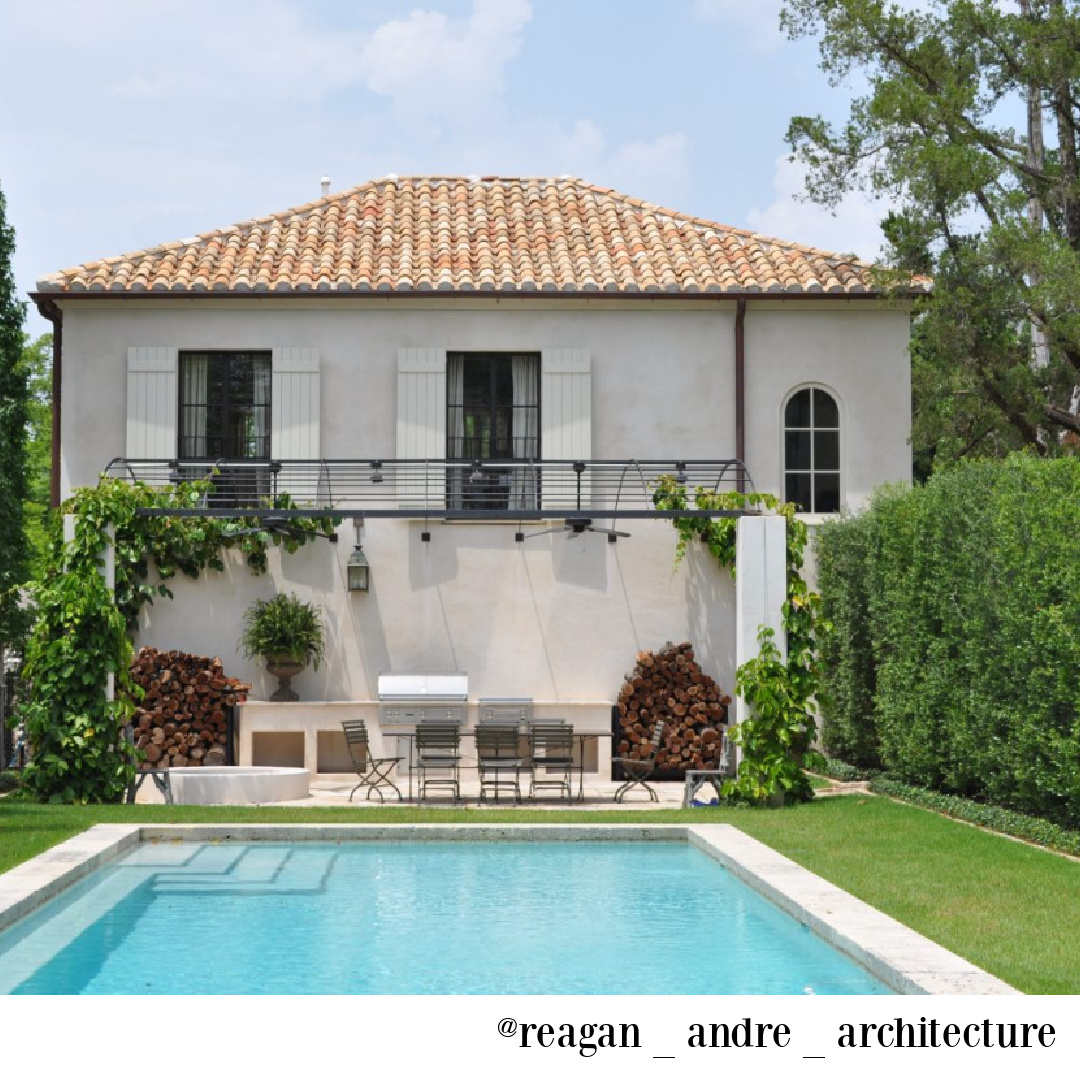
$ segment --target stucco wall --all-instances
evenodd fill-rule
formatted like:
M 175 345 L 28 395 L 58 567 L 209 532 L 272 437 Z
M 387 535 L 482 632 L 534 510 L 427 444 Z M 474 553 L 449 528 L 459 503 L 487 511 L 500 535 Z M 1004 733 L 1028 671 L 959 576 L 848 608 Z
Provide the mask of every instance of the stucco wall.
M 268 575 L 253 577 L 236 556 L 229 560 L 225 573 L 174 582 L 175 601 L 161 600 L 146 610 L 137 643 L 221 656 L 228 671 L 254 683 L 256 697 L 268 697 L 277 684 L 256 662 L 244 660 L 237 651 L 243 613 L 252 600 L 287 590 L 318 604 L 324 610 L 328 645 L 327 663 L 294 679 L 293 684 L 304 700 L 372 700 L 380 672 L 464 672 L 469 675 L 470 696 L 529 696 L 542 701 L 591 702 L 612 700 L 639 649 L 660 647 L 667 641 L 693 640 L 704 666 L 730 692 L 734 674 L 733 582 L 700 547 L 693 548 L 683 566 L 673 573 L 676 534 L 667 523 L 636 521 L 626 525 L 632 536 L 611 545 L 600 533 L 571 537 L 559 532 L 514 543 L 515 524 L 431 524 L 431 542 L 421 542 L 419 522 L 371 521 L 364 528 L 364 548 L 373 570 L 370 594 L 347 593 L 344 567 L 352 548 L 352 526 L 344 524 L 339 545 L 319 541 L 290 556 L 272 551 Z
M 674 531 L 664 522 L 629 522 L 632 538 L 611 546 L 601 534 L 570 538 L 561 533 L 514 543 L 515 525 L 431 524 L 432 542 L 421 543 L 419 524 L 369 520 L 364 544 L 375 579 L 370 596 L 347 594 L 343 570 L 353 542 L 349 526 L 336 548 L 322 541 L 283 561 L 275 553 L 268 576 L 253 579 L 237 561 L 205 583 L 178 582 L 175 602 L 160 601 L 147 615 L 139 642 L 221 656 L 230 672 L 254 681 L 256 697 L 270 693 L 273 681 L 235 650 L 243 612 L 253 598 L 286 589 L 315 600 L 325 609 L 330 643 L 327 665 L 294 681 L 308 700 L 361 700 L 373 697 L 378 672 L 465 670 L 472 696 L 523 695 L 546 701 L 611 700 L 638 650 L 689 637 L 707 668 L 730 691 L 734 673 L 733 586 L 699 548 L 673 575 Z M 343 301 L 265 299 L 239 301 L 78 301 L 64 304 L 62 489 L 93 482 L 109 458 L 124 455 L 127 347 L 161 345 L 183 348 L 315 347 L 321 360 L 322 456 L 392 458 L 395 452 L 397 352 L 403 346 L 439 346 L 457 350 L 540 350 L 558 347 L 587 347 L 592 357 L 592 453 L 595 458 L 721 458 L 734 456 L 734 302 L 505 300 Z M 791 390 L 808 383 L 827 386 L 840 401 L 844 501 L 858 504 L 878 482 L 910 478 L 908 312 L 861 301 L 785 302 L 751 299 L 746 320 L 747 463 L 757 488 L 781 492 L 782 406 Z
M 910 430 L 911 426 L 910 366 L 908 355 L 910 316 L 907 308 L 868 310 L 865 303 L 848 301 L 826 304 L 794 303 L 787 310 L 778 302 L 750 304 L 746 319 L 746 459 L 757 487 L 783 495 L 783 408 L 792 391 L 806 385 L 823 386 L 838 400 L 840 412 L 841 503 L 854 509 L 864 504 L 875 486 L 892 481 L 911 482 Z

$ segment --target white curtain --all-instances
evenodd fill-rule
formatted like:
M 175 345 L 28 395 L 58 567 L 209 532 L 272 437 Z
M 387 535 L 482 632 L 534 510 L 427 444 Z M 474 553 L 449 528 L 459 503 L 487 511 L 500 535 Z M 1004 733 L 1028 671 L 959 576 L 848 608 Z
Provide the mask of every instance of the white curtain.
M 446 369 L 447 373 L 447 402 L 448 406 L 447 427 L 447 457 L 461 456 L 464 436 L 464 355 L 451 353 L 447 357 Z
M 446 457 L 461 457 L 464 452 L 464 354 L 448 353 L 446 362 L 447 394 L 447 436 Z M 449 508 L 462 509 L 463 499 L 463 489 L 465 470 L 458 468 L 448 468 L 447 473 L 447 498 Z
M 253 366 L 253 406 L 253 414 L 252 435 L 254 439 L 254 445 L 251 449 L 252 455 L 258 457 L 270 455 L 270 436 L 272 365 L 269 359 L 255 358 Z
M 183 448 L 185 456 L 204 458 L 208 456 L 207 432 L 208 378 L 209 358 L 205 355 L 188 355 L 182 358 L 182 402 L 184 406 L 192 406 L 183 410 L 184 433 Z
M 511 356 L 511 367 L 513 391 L 512 450 L 514 459 L 530 460 L 538 457 L 537 437 L 538 433 L 538 398 L 539 394 L 538 359 L 534 354 L 516 354 Z M 514 510 L 534 509 L 536 505 L 537 486 L 535 466 L 514 467 L 508 508 Z

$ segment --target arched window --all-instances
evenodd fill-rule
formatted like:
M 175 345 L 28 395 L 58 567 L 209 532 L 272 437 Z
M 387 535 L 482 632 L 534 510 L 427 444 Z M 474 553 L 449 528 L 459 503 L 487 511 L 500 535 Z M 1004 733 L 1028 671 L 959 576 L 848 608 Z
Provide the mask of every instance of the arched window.
M 833 513 L 840 510 L 839 410 L 836 400 L 828 391 L 818 388 L 804 388 L 792 395 L 785 408 L 784 425 L 784 480 L 785 500 L 796 504 L 800 512 Z

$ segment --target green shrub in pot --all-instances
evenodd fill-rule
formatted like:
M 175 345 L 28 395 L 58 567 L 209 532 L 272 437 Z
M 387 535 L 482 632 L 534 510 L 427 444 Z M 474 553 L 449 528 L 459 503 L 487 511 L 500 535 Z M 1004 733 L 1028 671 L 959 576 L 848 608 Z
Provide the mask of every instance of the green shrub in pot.
M 293 594 L 280 594 L 269 600 L 256 599 L 245 613 L 243 633 L 240 640 L 240 648 L 248 659 L 263 658 L 268 671 L 279 678 L 279 688 L 270 698 L 275 701 L 297 701 L 299 697 L 291 687 L 291 679 L 309 665 L 317 670 L 324 657 L 325 646 L 321 613 L 314 604 L 303 601 Z

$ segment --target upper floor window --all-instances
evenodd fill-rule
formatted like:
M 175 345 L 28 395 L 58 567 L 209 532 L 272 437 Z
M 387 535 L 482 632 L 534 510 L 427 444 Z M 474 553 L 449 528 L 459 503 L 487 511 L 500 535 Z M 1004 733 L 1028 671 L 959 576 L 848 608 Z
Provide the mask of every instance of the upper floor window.
M 840 510 L 839 409 L 835 398 L 826 390 L 819 388 L 805 388 L 796 392 L 787 403 L 784 416 L 784 462 L 785 500 L 794 503 L 800 512 L 834 513 Z
M 208 352 L 182 352 L 179 356 L 179 423 L 178 456 L 182 459 L 269 459 L 271 451 L 271 354 L 267 352 L 212 351 Z
M 474 462 L 536 461 L 540 455 L 539 422 L 540 355 L 534 353 L 448 353 L 447 358 L 447 459 Z M 536 506 L 536 479 L 533 469 L 523 467 L 453 469 L 448 477 L 448 496 L 453 507 L 467 509 L 524 509 Z

